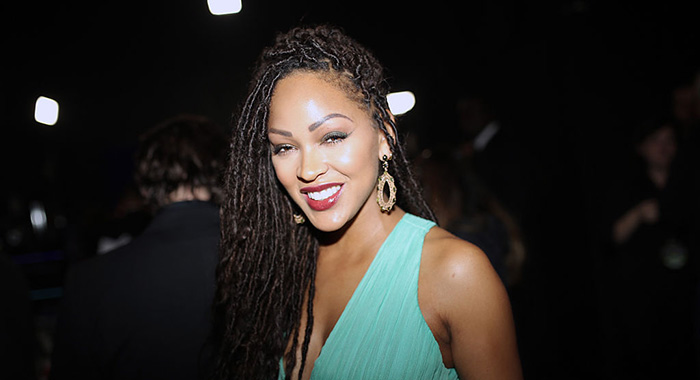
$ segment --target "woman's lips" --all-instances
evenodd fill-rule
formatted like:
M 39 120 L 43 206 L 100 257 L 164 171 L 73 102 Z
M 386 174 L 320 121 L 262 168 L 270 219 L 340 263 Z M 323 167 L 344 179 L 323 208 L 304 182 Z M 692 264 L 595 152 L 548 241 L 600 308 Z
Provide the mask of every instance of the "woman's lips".
M 335 204 L 340 196 L 343 184 L 337 183 L 329 183 L 321 185 L 305 187 L 300 190 L 304 196 L 310 208 L 317 211 L 327 210 Z

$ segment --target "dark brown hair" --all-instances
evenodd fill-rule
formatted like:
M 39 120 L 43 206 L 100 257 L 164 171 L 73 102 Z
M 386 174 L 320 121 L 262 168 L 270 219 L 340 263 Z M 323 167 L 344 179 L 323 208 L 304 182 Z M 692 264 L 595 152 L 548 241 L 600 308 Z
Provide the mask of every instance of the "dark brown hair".
M 267 136 L 267 124 L 272 93 L 277 81 L 298 70 L 317 72 L 327 77 L 336 77 L 350 99 L 357 99 L 386 136 L 393 154 L 390 170 L 398 186 L 397 205 L 406 211 L 430 219 L 434 218 L 411 174 L 404 149 L 392 136 L 397 136 L 396 126 L 389 113 L 386 97 L 388 90 L 381 65 L 369 51 L 338 29 L 326 25 L 312 28 L 296 28 L 278 36 L 272 46 L 264 50 L 259 59 L 249 92 L 233 130 L 231 153 L 225 179 L 225 197 L 222 209 L 221 259 L 217 274 L 216 310 L 219 318 L 220 353 L 217 368 L 217 376 L 222 379 L 269 379 L 277 377 L 281 360 L 291 336 L 291 349 L 286 358 L 287 379 L 296 365 L 296 353 L 301 343 L 302 360 L 299 373 L 303 372 L 313 321 L 314 282 L 318 247 L 317 232 L 308 224 L 298 226 L 292 221 L 295 206 L 277 180 L 271 161 L 270 145 Z M 301 315 L 305 312 L 308 317 L 304 341 L 298 342 Z M 304 304 L 304 296 L 308 291 L 308 301 Z
M 156 210 L 170 202 L 169 195 L 181 186 L 193 189 L 199 187 L 209 191 L 214 202 L 220 203 L 222 198 L 221 182 L 226 155 L 227 139 L 223 129 L 205 117 L 193 115 L 179 115 L 152 128 L 141 135 L 135 158 L 136 163 L 135 180 L 140 192 L 152 210 Z

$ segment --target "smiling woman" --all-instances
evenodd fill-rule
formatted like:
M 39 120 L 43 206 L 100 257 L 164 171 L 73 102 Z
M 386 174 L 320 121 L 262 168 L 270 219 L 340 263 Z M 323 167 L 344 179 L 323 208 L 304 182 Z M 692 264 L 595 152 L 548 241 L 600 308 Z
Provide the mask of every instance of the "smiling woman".
M 274 45 L 263 52 L 249 94 L 234 129 L 222 217 L 222 250 L 218 273 L 217 303 L 220 344 L 217 372 L 220 379 L 353 379 L 404 378 L 437 379 L 476 378 L 519 379 L 521 375 L 509 302 L 503 286 L 483 253 L 471 244 L 458 239 L 438 227 L 412 175 L 386 97 L 388 90 L 381 66 L 371 53 L 337 29 L 324 26 L 315 28 L 298 28 L 279 36 Z M 390 198 L 384 198 L 384 183 L 394 183 Z
M 342 89 L 314 73 L 295 73 L 279 81 L 271 99 L 269 126 L 269 140 L 273 148 L 272 164 L 278 179 L 289 195 L 316 229 L 327 232 L 337 231 L 350 222 L 374 198 L 370 196 L 376 186 L 378 174 L 378 163 L 381 156 L 391 155 L 391 150 L 382 131 L 374 126 L 370 114 L 347 97 Z

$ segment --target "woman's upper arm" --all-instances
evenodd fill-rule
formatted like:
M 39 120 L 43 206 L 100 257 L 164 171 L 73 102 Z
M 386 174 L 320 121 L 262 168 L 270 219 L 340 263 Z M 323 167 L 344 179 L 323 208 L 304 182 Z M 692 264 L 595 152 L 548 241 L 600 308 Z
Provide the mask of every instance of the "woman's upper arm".
M 439 310 L 450 336 L 450 348 L 454 365 L 461 379 L 521 379 L 522 375 L 511 308 L 507 293 L 501 281 L 484 253 L 473 245 L 456 239 L 442 245 L 447 251 L 442 254 L 438 270 L 441 274 Z

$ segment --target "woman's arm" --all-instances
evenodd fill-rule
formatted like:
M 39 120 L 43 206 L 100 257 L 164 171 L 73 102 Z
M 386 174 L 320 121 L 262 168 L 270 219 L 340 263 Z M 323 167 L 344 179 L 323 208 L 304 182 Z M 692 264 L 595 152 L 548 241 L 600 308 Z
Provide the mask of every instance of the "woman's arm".
M 522 372 L 517 348 L 514 324 L 509 299 L 503 284 L 484 253 L 475 246 L 455 238 L 450 238 L 437 245 L 442 250 L 435 269 L 439 272 L 440 284 L 439 300 L 437 306 L 449 334 L 451 356 L 455 367 L 461 379 L 480 379 L 517 380 L 522 379 Z
M 629 210 L 618 219 L 616 221 L 613 226 L 612 236 L 615 243 L 620 244 L 625 243 L 639 226 L 640 224 L 645 223 L 653 224 L 657 221 L 659 216 L 658 203 L 655 199 L 648 199 Z

